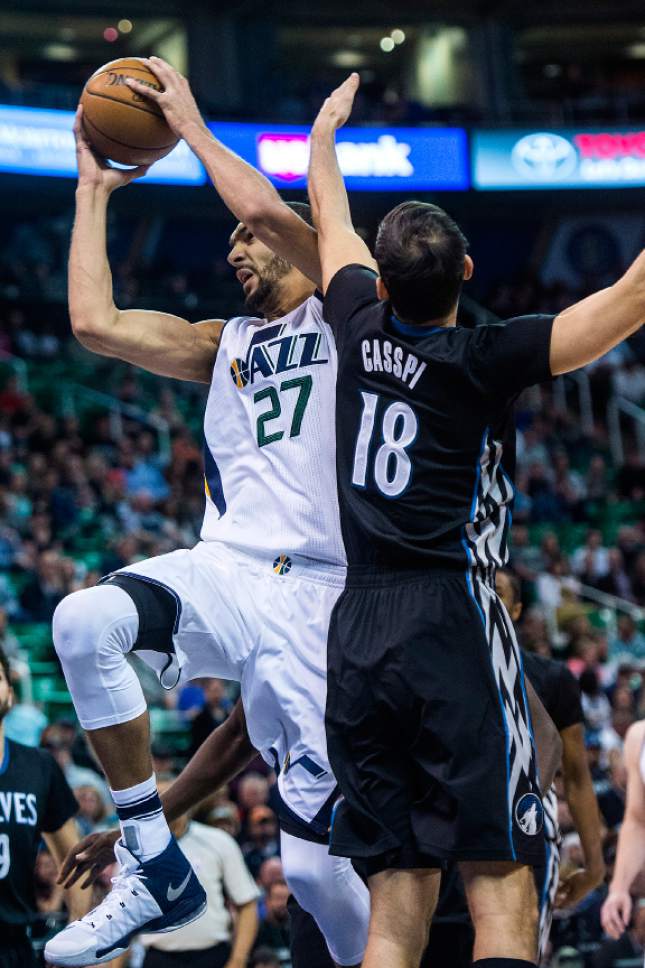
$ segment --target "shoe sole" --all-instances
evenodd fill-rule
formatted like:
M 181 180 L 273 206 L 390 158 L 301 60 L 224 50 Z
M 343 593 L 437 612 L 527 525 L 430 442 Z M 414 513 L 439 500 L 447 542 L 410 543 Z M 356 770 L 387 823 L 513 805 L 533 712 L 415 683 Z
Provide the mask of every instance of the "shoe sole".
M 69 956 L 54 955 L 54 960 L 50 960 L 46 945 L 44 954 L 46 964 L 56 968 L 86 968 L 108 962 L 126 953 L 128 950 L 131 939 L 138 934 L 146 932 L 146 925 L 133 931 L 127 939 L 127 943 L 125 947 L 114 948 L 100 957 L 89 951 Z M 207 900 L 204 900 L 198 908 L 169 926 L 150 932 L 154 933 L 169 933 L 195 921 L 203 915 L 207 907 Z

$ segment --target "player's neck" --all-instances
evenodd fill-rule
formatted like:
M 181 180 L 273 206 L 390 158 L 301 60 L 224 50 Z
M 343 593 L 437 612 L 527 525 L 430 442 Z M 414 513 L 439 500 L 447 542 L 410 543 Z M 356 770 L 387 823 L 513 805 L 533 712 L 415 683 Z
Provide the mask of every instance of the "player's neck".
M 299 273 L 296 274 L 301 278 L 289 278 L 288 284 L 282 285 L 281 284 L 275 310 L 266 316 L 269 321 L 280 318 L 286 315 L 298 307 L 313 294 L 314 290 L 311 282 Z M 291 272 L 290 277 L 295 274 Z
M 398 314 L 395 315 L 397 319 L 406 326 L 415 327 L 421 330 L 436 328 L 448 328 L 457 326 L 457 305 L 445 316 L 427 320 L 422 322 L 407 320 Z
M 2 720 L 0 720 L 0 766 L 2 766 L 4 756 L 5 738 L 4 724 Z

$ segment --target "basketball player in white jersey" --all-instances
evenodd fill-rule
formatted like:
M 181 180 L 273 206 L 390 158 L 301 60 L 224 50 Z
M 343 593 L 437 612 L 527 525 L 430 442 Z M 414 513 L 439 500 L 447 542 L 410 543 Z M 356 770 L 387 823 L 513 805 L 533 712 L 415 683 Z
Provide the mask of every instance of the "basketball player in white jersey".
M 609 892 L 601 912 L 602 928 L 613 938 L 618 940 L 630 925 L 632 914 L 632 900 L 630 890 L 636 878 L 645 868 L 645 719 L 630 726 L 625 738 L 624 755 L 627 772 L 627 794 L 625 814 L 619 837 L 613 877 L 609 886 Z
M 317 920 L 336 963 L 349 966 L 362 961 L 369 915 L 368 892 L 348 862 L 327 855 L 327 835 L 337 788 L 327 758 L 324 728 L 327 622 L 344 582 L 346 561 L 340 530 L 335 473 L 335 346 L 314 289 L 320 275 L 314 230 L 283 202 L 266 179 L 216 142 L 204 127 L 185 80 L 157 59 L 152 62 L 166 90 L 160 101 L 171 123 L 205 163 L 223 200 L 242 221 L 231 237 L 230 263 L 243 287 L 250 316 L 195 324 L 162 313 L 116 309 L 104 237 L 109 194 L 145 171 L 119 172 L 98 162 L 83 137 L 79 115 L 76 127 L 79 173 L 76 215 L 69 262 L 69 303 L 73 332 L 86 348 L 166 376 L 211 383 L 205 415 L 206 514 L 198 546 L 135 564 L 113 575 L 98 587 L 74 593 L 59 605 L 53 622 L 54 640 L 79 717 L 108 778 L 121 823 L 122 839 L 115 850 L 122 869 L 104 903 L 53 939 L 45 949 L 48 962 L 72 968 L 107 961 L 126 950 L 133 935 L 142 931 L 169 931 L 200 916 L 206 902 L 200 884 L 172 838 L 162 812 L 150 759 L 148 715 L 141 688 L 125 656 L 136 649 L 168 685 L 183 677 L 216 676 L 240 681 L 250 740 L 279 771 L 283 864 L 292 892 Z M 167 104 L 177 107 L 178 122 Z

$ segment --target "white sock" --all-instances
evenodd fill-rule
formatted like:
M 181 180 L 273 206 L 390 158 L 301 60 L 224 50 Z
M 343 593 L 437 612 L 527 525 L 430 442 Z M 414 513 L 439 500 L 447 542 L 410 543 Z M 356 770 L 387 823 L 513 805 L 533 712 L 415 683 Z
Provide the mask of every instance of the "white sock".
M 137 858 L 143 862 L 150 860 L 163 852 L 170 842 L 171 834 L 164 815 L 156 784 L 154 773 L 149 779 L 124 790 L 111 790 L 117 810 L 124 844 Z

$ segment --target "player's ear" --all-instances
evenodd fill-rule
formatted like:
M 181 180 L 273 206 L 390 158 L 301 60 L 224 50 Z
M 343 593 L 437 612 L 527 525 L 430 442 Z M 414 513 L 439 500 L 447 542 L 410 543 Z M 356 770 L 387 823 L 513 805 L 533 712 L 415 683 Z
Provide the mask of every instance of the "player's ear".
M 522 613 L 523 607 L 520 602 L 516 602 L 510 614 L 511 619 L 514 623 L 518 622 L 520 617 Z
M 377 296 L 380 301 L 389 301 L 389 293 L 385 284 L 380 276 L 376 279 L 376 288 Z
M 474 264 L 472 258 L 467 253 L 464 258 L 464 281 L 467 281 L 471 279 L 474 271 Z

